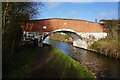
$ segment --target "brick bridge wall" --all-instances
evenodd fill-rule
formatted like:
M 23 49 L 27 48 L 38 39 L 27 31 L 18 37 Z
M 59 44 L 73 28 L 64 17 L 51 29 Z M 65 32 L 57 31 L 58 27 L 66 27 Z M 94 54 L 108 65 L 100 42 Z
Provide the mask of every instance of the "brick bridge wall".
M 65 19 L 59 19 L 55 18 L 57 19 L 50 19 L 36 20 L 32 20 L 26 23 L 22 24 L 22 26 L 20 27 L 22 27 L 24 31 L 31 31 L 46 32 L 50 32 L 57 29 L 64 29 L 62 28 L 67 29 L 71 29 L 78 32 L 103 32 L 104 31 L 103 26 L 97 23 L 85 21 L 83 20 L 79 20 Z

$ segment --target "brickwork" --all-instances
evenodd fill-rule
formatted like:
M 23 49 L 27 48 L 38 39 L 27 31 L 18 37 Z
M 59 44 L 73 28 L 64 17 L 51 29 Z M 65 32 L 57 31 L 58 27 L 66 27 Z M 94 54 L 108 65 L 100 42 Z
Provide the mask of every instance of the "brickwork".
M 97 24 L 99 23 L 90 22 L 82 20 L 78 20 L 64 19 L 59 19 L 55 18 L 57 19 L 51 19 L 37 20 L 32 20 L 26 23 L 22 24 L 22 27 L 24 31 L 32 31 L 45 32 L 49 32 L 59 29 L 71 29 L 78 32 L 103 32 L 104 28 L 103 30 L 103 25 Z

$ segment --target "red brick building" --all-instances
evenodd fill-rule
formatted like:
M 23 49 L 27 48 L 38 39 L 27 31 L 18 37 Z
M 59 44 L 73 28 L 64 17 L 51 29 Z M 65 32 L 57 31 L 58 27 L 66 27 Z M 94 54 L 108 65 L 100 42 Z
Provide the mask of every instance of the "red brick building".
M 35 20 L 31 20 L 23 24 L 22 24 L 21 28 L 22 27 L 24 31 L 32 31 L 45 32 L 49 32 L 59 29 L 71 29 L 78 32 L 104 32 L 104 30 L 103 25 L 97 24 L 99 23 L 91 22 L 83 20 L 68 19 L 61 19 L 57 18 L 53 18 L 51 19 L 47 19 Z

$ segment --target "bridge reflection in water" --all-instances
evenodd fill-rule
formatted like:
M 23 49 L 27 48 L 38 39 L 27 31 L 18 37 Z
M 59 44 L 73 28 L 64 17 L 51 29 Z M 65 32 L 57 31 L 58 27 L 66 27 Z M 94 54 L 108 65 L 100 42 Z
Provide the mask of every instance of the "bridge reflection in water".
M 77 61 L 78 61 L 85 66 L 94 73 L 95 73 L 96 76 L 100 78 L 110 78 L 119 79 L 120 73 L 118 69 L 120 68 L 120 61 L 118 60 L 114 60 L 116 59 L 109 58 L 105 56 L 104 56 L 91 52 L 78 48 L 74 47 L 70 44 L 65 42 L 62 42 L 51 40 L 47 38 L 44 40 L 44 43 L 50 44 L 55 47 L 56 47 L 62 51 L 64 53 L 71 57 Z

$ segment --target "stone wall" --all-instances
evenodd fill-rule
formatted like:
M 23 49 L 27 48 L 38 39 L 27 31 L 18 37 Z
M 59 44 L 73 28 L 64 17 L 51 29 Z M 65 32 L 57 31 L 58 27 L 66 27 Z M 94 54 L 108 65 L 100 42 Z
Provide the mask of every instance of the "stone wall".
M 85 41 L 87 42 L 87 47 L 91 46 L 94 42 L 106 37 L 107 37 L 107 33 L 103 32 L 105 33 L 78 33 L 78 35 L 80 35 L 84 40 Z

